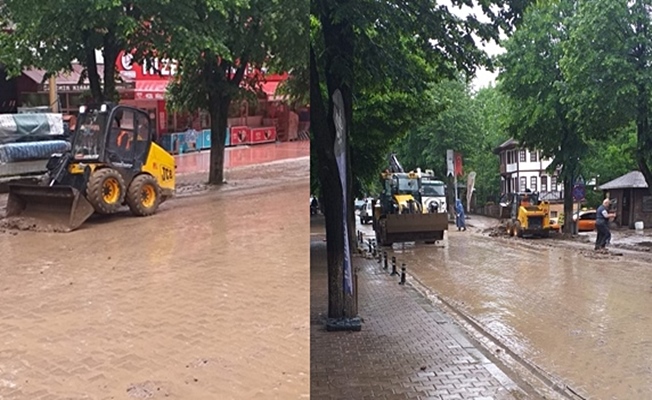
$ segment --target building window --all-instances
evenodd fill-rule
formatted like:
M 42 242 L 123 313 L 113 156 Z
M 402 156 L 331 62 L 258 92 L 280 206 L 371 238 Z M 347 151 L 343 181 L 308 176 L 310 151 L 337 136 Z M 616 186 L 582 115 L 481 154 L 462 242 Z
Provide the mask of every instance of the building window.
M 530 154 L 530 161 L 533 162 L 537 162 L 538 160 L 538 152 L 536 151 L 531 151 Z
M 525 177 L 521 177 L 520 180 L 520 192 L 525 192 L 527 188 L 527 178 Z
M 551 177 L 551 190 L 552 192 L 556 192 L 557 190 L 557 178 L 558 177 L 555 176 Z
M 520 162 L 526 162 L 526 151 L 524 150 L 520 150 L 520 152 L 519 156 Z
M 530 189 L 533 191 L 537 191 L 537 177 L 532 175 L 530 185 Z
M 547 176 L 541 176 L 541 190 L 542 192 L 546 192 L 547 190 Z
M 550 213 L 550 217 L 553 218 L 557 218 L 558 214 L 558 212 L 556 211 L 551 211 Z

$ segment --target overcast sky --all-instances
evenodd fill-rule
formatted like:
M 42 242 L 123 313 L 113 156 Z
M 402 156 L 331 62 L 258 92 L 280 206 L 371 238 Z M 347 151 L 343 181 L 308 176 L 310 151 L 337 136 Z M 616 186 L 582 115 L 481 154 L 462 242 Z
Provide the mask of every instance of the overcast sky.
M 481 22 L 488 22 L 488 18 L 484 14 L 481 8 L 476 6 L 472 7 L 464 6 L 461 8 L 451 6 L 450 0 L 438 0 L 439 4 L 447 5 L 453 14 L 457 15 L 463 18 L 473 13 Z M 471 87 L 475 90 L 488 86 L 494 82 L 498 74 L 490 72 L 483 68 L 482 68 L 477 71 L 476 76 L 472 81 Z M 491 56 L 494 56 L 503 53 L 505 50 L 493 41 L 480 46 Z M 480 44 L 479 39 L 477 44 Z

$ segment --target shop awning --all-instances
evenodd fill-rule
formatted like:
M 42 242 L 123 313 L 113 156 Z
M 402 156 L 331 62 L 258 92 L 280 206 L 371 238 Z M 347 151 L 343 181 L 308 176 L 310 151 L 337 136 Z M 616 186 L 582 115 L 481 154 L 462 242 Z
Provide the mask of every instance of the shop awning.
M 286 96 L 278 95 L 277 96 L 276 91 L 281 82 L 282 81 L 267 81 L 269 82 L 264 82 L 262 85 L 262 89 L 264 93 L 268 96 L 268 100 L 273 101 L 283 100 L 282 99 Z
M 164 80 L 151 80 L 147 81 L 137 80 L 135 90 L 135 98 L 138 99 L 164 100 L 168 81 Z

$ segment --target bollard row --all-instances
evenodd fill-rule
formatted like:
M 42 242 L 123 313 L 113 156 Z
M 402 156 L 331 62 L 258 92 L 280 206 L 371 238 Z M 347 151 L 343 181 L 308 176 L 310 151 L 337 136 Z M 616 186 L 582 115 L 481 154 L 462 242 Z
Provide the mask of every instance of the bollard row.
M 397 260 L 395 256 L 391 256 L 391 271 L 390 276 L 395 276 L 400 275 L 400 279 L 399 284 L 404 285 L 406 284 L 407 272 L 406 264 L 404 263 L 401 264 L 401 272 L 399 273 L 397 269 Z M 389 258 L 387 252 L 385 251 L 383 252 L 378 252 L 378 263 L 383 263 L 383 269 L 387 271 L 388 269 Z

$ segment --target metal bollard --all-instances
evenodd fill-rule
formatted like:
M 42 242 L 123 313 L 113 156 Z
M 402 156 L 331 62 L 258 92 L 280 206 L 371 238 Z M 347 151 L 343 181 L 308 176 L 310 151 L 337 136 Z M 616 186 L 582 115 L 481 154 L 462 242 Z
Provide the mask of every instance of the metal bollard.
M 394 255 L 392 258 L 392 272 L 390 274 L 391 276 L 398 275 L 398 273 L 396 267 L 396 258 Z
M 406 281 L 406 267 L 404 262 L 402 265 L 401 271 L 401 275 L 399 284 L 401 285 L 405 285 Z
M 384 252 L 384 269 L 387 270 L 388 268 L 388 257 L 387 252 Z

